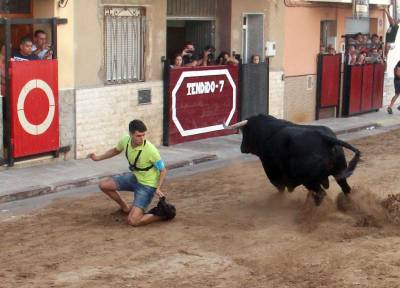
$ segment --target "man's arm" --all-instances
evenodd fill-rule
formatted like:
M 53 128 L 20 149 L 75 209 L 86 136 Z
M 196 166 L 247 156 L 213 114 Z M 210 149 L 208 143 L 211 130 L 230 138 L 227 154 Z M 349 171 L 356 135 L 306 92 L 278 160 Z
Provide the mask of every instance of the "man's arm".
M 387 16 L 390 26 L 394 26 L 400 22 L 400 21 L 395 21 L 390 14 L 389 9 L 389 7 L 386 7 L 385 12 Z
M 121 153 L 122 152 L 116 149 L 117 148 L 113 148 L 100 155 L 96 155 L 95 153 L 90 153 L 87 157 L 87 158 L 91 158 L 94 161 L 99 161 L 114 157 L 115 156 Z
M 161 188 L 163 184 L 166 177 L 167 171 L 165 164 L 161 158 L 160 157 L 158 153 L 156 160 L 158 157 L 158 160 L 154 162 L 154 165 L 156 169 L 160 172 L 159 177 L 158 184 L 156 190 L 156 194 L 160 197 L 164 197 L 165 195 L 161 190 Z
M 159 197 L 163 197 L 166 195 L 161 191 L 161 187 L 163 184 L 167 174 L 167 170 L 166 168 L 162 168 L 164 169 L 160 170 L 159 181 L 157 187 L 156 193 Z
M 193 60 L 193 61 L 182 66 L 187 67 L 194 67 L 198 66 L 199 61 L 195 60 Z

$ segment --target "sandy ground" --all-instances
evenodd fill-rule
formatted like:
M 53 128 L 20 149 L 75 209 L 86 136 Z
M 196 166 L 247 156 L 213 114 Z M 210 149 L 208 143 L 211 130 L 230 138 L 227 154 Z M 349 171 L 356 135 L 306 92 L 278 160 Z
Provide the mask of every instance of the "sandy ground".
M 236 163 L 226 168 L 209 171 L 182 179 L 169 180 L 165 188 L 170 192 L 169 200 L 177 206 L 178 216 L 171 222 L 158 223 L 145 227 L 135 228 L 127 226 L 123 217 L 115 213 L 116 205 L 100 193 L 84 199 L 59 199 L 47 207 L 17 218 L 0 219 L 0 287 L 7 287 L 378 287 L 400 287 L 400 229 L 396 207 L 388 207 L 393 210 L 383 209 L 380 202 L 390 194 L 400 193 L 400 180 L 398 176 L 400 161 L 398 146 L 400 131 L 351 142 L 363 152 L 363 161 L 349 181 L 353 189 L 352 202 L 343 202 L 337 184 L 333 182 L 322 205 L 316 208 L 304 188 L 298 188 L 292 193 L 279 194 L 269 183 L 258 161 Z M 129 200 L 131 194 L 123 194 Z

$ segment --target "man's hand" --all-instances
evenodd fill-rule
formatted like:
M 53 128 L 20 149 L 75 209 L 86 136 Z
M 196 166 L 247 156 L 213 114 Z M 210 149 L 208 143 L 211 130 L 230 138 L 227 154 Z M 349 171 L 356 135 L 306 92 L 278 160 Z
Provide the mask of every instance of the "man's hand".
M 53 51 L 52 50 L 48 50 L 45 55 L 44 58 L 44 59 L 51 60 L 52 59 Z
M 96 153 L 91 153 L 87 155 L 87 158 L 89 158 L 93 160 L 94 161 L 99 161 L 98 155 L 97 157 L 95 154 Z
M 190 50 L 188 49 L 184 49 L 181 54 L 182 56 L 189 55 L 190 54 Z
M 162 192 L 160 188 L 158 188 L 156 189 L 156 193 L 161 199 L 161 197 L 165 197 L 166 195 Z

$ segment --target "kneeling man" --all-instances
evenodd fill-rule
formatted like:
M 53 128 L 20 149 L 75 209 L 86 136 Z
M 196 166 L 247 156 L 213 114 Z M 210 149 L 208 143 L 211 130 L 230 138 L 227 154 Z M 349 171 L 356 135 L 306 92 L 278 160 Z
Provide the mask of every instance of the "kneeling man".
M 151 142 L 145 139 L 147 129 L 144 123 L 139 120 L 134 120 L 129 123 L 129 134 L 121 138 L 116 147 L 112 148 L 100 156 L 92 153 L 87 156 L 94 161 L 99 161 L 113 157 L 124 152 L 129 164 L 129 169 L 133 172 L 126 175 L 117 176 L 101 181 L 99 185 L 100 189 L 108 196 L 120 205 L 122 211 L 128 214 L 128 223 L 133 226 L 139 226 L 148 224 L 162 219 L 161 217 L 151 214 L 145 214 L 145 211 L 151 202 L 156 193 L 160 198 L 166 195 L 160 189 L 166 176 L 167 170 L 158 150 Z M 131 207 L 124 201 L 118 191 L 132 191 L 134 194 L 134 199 Z

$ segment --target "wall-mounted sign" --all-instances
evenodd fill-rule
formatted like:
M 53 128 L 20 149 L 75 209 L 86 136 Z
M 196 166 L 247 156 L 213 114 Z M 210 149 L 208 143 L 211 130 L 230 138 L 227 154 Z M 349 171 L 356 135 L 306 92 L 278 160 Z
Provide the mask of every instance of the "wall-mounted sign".
M 12 157 L 16 158 L 39 154 L 58 150 L 59 146 L 59 124 L 58 101 L 58 65 L 57 60 L 46 60 L 44 61 L 16 61 L 10 62 L 10 72 L 11 76 L 10 87 L 10 108 L 11 116 L 11 142 L 13 146 Z
M 171 69 L 169 75 L 168 104 L 168 140 L 166 141 L 169 145 L 189 141 L 231 134 L 236 132 L 224 130 L 223 124 L 227 125 L 238 122 L 238 96 L 239 87 L 238 66 L 210 66 L 204 67 Z
M 369 0 L 353 0 L 353 17 L 359 19 L 365 18 L 369 18 Z

